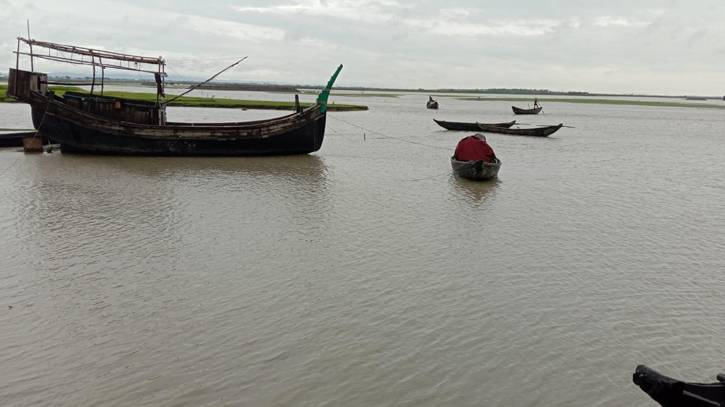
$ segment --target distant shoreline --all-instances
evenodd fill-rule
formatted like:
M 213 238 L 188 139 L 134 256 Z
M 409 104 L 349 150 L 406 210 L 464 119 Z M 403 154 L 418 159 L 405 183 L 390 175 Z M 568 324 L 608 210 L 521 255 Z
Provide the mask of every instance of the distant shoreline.
M 433 95 L 444 93 L 449 94 L 476 94 L 525 95 L 533 97 L 558 96 L 585 97 L 639 97 L 692 100 L 717 100 L 722 101 L 725 96 L 721 95 L 696 95 L 692 94 L 672 95 L 643 94 L 637 93 L 626 94 L 610 93 L 593 93 L 582 91 L 554 91 L 543 89 L 492 88 L 484 89 L 461 89 L 443 88 L 433 89 L 417 88 L 413 89 L 399 88 L 340 86 L 335 86 L 332 94 L 345 91 L 389 93 L 421 93 Z M 288 85 L 256 83 L 222 82 L 213 82 L 198 88 L 204 90 L 251 91 L 289 93 L 309 93 L 309 90 L 322 89 L 324 85 Z M 156 86 L 154 82 L 114 79 L 106 79 L 106 85 Z M 190 81 L 168 81 L 167 86 L 178 88 L 186 88 L 199 82 Z M 86 81 L 89 87 L 91 82 L 84 78 L 62 78 L 62 80 Z M 7 78 L 1 78 L 0 85 L 7 83 Z
M 610 99 L 554 98 L 546 98 L 538 97 L 538 101 L 543 104 L 548 102 L 555 103 L 595 104 L 612 105 L 652 106 L 659 107 L 674 107 L 695 108 L 718 109 L 725 109 L 725 104 L 717 105 L 718 104 L 693 103 L 662 101 L 663 102 L 655 101 L 623 100 L 623 99 L 614 100 Z M 456 97 L 457 100 L 483 102 L 491 101 L 522 102 L 533 102 L 532 98 L 510 97 L 491 98 L 481 97 Z

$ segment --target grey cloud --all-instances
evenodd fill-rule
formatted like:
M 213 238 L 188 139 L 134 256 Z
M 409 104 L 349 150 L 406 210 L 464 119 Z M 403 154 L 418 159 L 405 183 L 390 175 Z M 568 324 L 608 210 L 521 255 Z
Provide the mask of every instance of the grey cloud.
M 347 66 L 338 81 L 345 85 L 432 87 L 526 87 L 604 91 L 645 80 L 650 91 L 664 93 L 710 93 L 717 73 L 725 63 L 719 39 L 725 36 L 723 0 L 702 0 L 695 9 L 690 2 L 643 0 L 634 5 L 631 1 L 585 2 L 554 0 L 485 1 L 467 0 L 434 1 L 388 0 L 361 2 L 346 0 L 208 0 L 202 1 L 128 0 L 123 2 L 79 0 L 72 10 L 51 0 L 36 0 L 37 8 L 30 17 L 35 38 L 68 43 L 99 45 L 111 50 L 166 56 L 184 76 L 203 76 L 217 69 L 219 64 L 203 58 L 249 55 L 243 66 L 224 76 L 228 79 L 267 79 L 276 81 L 322 83 L 339 62 Z M 0 28 L 0 60 L 11 59 L 15 36 L 23 35 L 26 13 L 19 10 L 24 1 L 0 0 L 0 14 L 7 23 Z M 83 21 L 70 27 L 65 21 Z

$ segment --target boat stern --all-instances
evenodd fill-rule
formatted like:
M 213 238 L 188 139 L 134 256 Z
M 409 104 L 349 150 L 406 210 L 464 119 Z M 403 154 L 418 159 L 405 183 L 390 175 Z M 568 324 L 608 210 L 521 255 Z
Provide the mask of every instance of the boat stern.
M 46 94 L 48 90 L 47 80 L 47 74 L 20 70 L 11 68 L 9 72 L 7 95 L 14 98 L 27 103 L 31 101 L 32 92 L 37 92 L 42 94 Z

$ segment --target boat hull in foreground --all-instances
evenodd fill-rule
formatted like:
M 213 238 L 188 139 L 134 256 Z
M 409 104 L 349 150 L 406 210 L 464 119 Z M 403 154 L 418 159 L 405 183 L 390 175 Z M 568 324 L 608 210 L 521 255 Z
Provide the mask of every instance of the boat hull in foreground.
M 683 382 L 663 375 L 643 365 L 638 365 L 633 376 L 633 382 L 638 386 L 654 400 L 664 407 L 713 407 L 725 405 L 725 375 L 720 374 L 716 377 L 719 382 L 713 383 L 693 383 Z

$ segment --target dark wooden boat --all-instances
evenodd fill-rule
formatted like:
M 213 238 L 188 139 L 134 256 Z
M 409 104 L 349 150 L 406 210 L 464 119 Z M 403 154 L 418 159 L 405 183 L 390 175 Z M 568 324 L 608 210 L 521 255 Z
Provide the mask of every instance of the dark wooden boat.
M 515 114 L 521 115 L 525 115 L 527 114 L 532 115 L 539 114 L 543 108 L 542 107 L 531 109 L 523 109 L 512 106 L 512 109 Z
M 296 111 L 290 115 L 266 120 L 223 123 L 187 123 L 167 121 L 163 85 L 165 63 L 163 59 L 128 55 L 19 38 L 32 47 L 30 53 L 17 54 L 63 62 L 70 62 L 54 55 L 33 54 L 32 48 L 45 48 L 59 51 L 60 55 L 72 54 L 85 57 L 85 64 L 107 68 L 130 69 L 154 74 L 157 85 L 157 103 L 104 96 L 94 93 L 96 72 L 90 94 L 67 92 L 61 98 L 48 89 L 47 74 L 11 69 L 7 94 L 31 106 L 34 127 L 44 135 L 60 143 L 62 152 L 82 152 L 100 154 L 143 155 L 199 155 L 232 156 L 305 154 L 320 150 L 324 138 L 328 97 L 334 82 L 342 68 L 338 67 L 325 89 L 319 95 L 315 106 L 303 109 L 298 102 Z M 128 68 L 126 62 L 134 62 L 133 66 L 152 65 L 157 67 L 157 71 L 145 71 L 138 68 Z M 79 63 L 77 57 L 72 63 Z
M 452 122 L 445 121 L 441 121 L 433 119 L 437 124 L 444 128 L 448 130 L 457 131 L 463 131 L 476 132 L 480 131 L 479 123 Z M 492 126 L 496 127 L 509 128 L 517 122 L 515 120 L 513 121 L 504 123 L 486 124 L 484 125 L 488 126 Z
M 725 406 L 725 374 L 717 374 L 717 383 L 695 383 L 683 382 L 663 375 L 643 365 L 637 366 L 632 381 L 654 400 L 664 407 L 720 407 Z
M 506 128 L 491 126 L 483 124 L 479 124 L 479 130 L 484 132 L 504 134 L 528 136 L 546 137 L 554 133 L 564 126 L 561 124 L 554 126 L 545 126 L 533 128 L 527 128 L 523 129 L 519 128 Z
M 501 161 L 497 159 L 493 162 L 487 163 L 482 160 L 472 161 L 458 161 L 455 157 L 451 157 L 451 163 L 454 174 L 459 177 L 479 181 L 490 180 L 496 177 L 501 166 Z
M 439 105 L 437 101 L 428 101 L 426 105 L 427 108 L 430 109 L 438 109 Z

